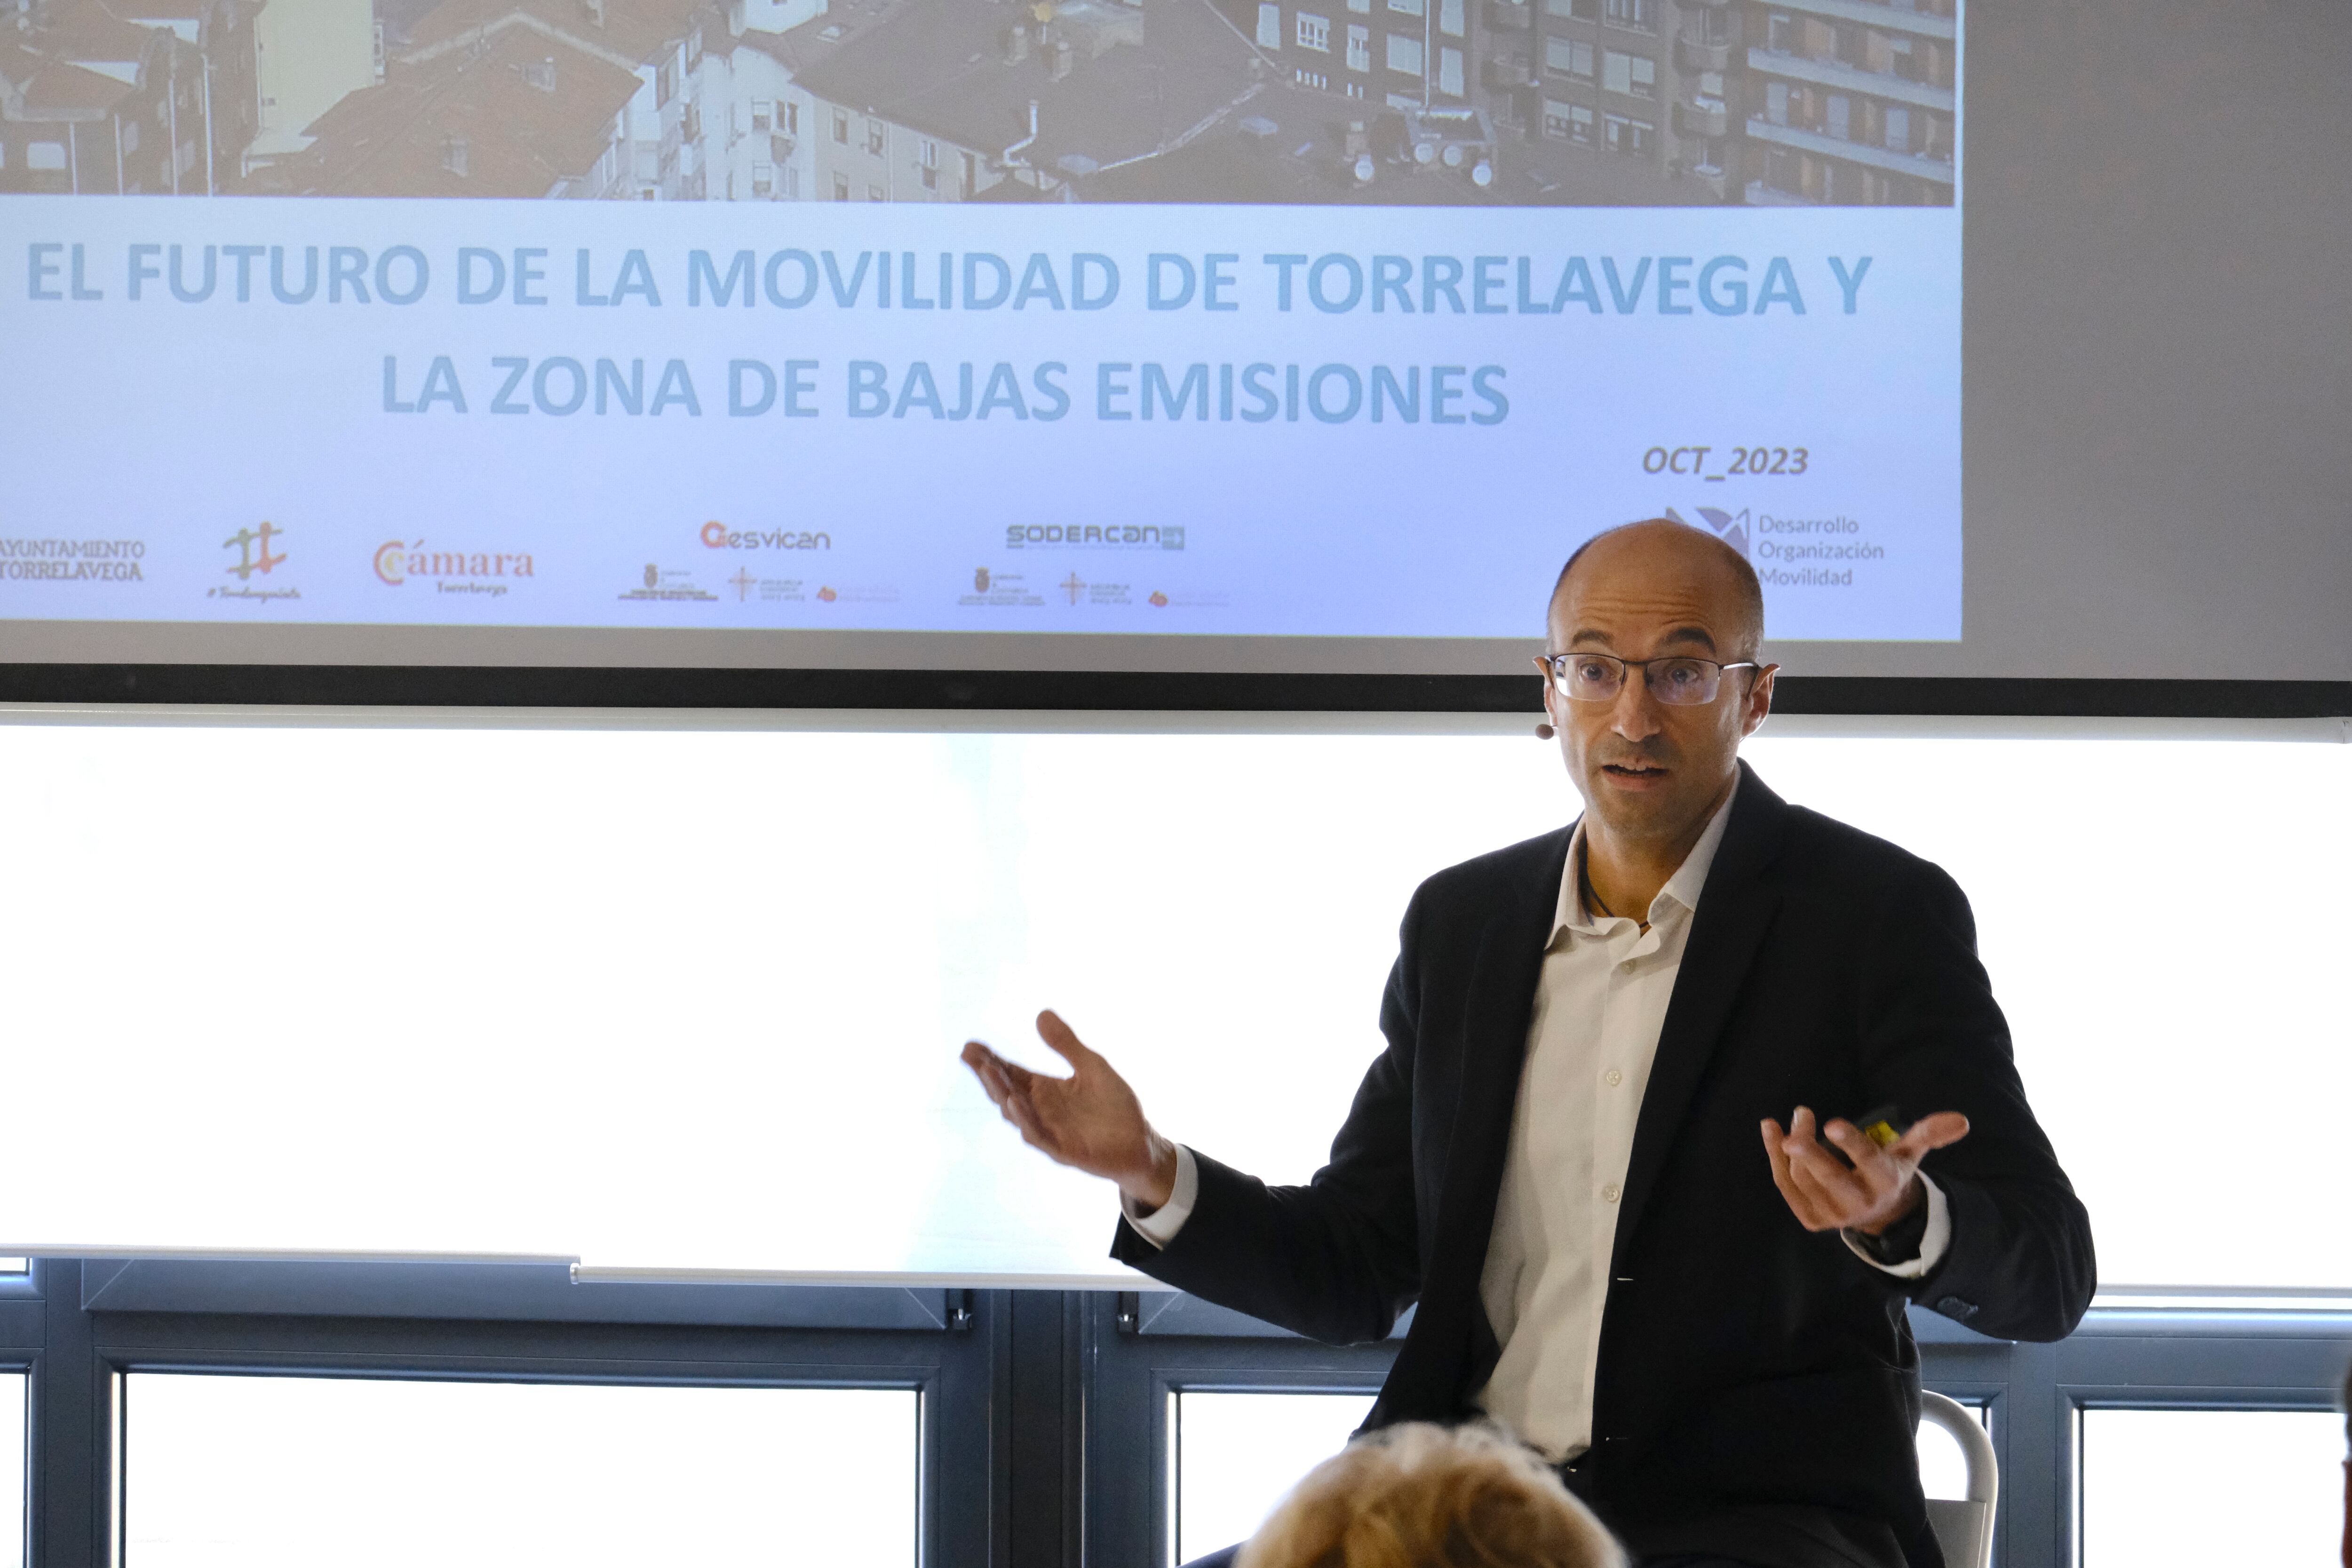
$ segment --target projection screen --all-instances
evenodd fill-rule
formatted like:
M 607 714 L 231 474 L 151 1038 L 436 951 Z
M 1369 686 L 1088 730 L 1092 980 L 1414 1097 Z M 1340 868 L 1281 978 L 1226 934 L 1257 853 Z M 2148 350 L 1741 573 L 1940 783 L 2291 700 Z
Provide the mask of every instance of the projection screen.
M 1957 637 L 1960 623 L 1958 21 L 1952 0 L 1852 20 L 1665 0 L 1312 0 L 1331 15 L 1252 0 L 913 0 L 834 8 L 818 0 L 446 0 L 426 6 L 304 0 L 216 8 L 192 28 L 67 0 L 20 29 L 27 92 L 77 90 L 109 116 L 17 155 L 30 196 L 12 204 L 24 270 L 7 322 L 26 358 L 6 409 L 27 517 L 140 520 L 12 542 L 11 614 L 216 626 L 305 626 L 1508 639 L 1525 635 L 1528 590 L 1603 521 L 1674 508 L 1758 558 L 1794 637 Z M 89 430 L 139 428 L 138 462 L 95 463 Z M 1833 410 L 1803 411 L 1805 385 L 1841 388 Z
M 2337 604 L 2352 565 L 2326 451 L 2347 439 L 2346 205 L 2266 156 L 2327 141 L 2352 30 L 2328 6 L 1898 0 L 22 0 L 0 24 L 0 329 L 7 490 L 0 551 L 0 655 L 10 660 L 1517 673 L 1551 571 L 1597 528 L 1661 513 L 1717 531 L 1758 565 L 1781 654 L 1801 673 L 2345 679 L 2352 661 Z

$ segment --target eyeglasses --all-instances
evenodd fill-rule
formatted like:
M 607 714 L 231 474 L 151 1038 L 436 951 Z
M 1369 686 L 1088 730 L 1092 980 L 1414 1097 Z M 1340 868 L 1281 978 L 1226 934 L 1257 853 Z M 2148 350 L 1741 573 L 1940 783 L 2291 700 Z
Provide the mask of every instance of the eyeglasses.
M 1580 652 L 1538 656 L 1536 660 L 1555 689 L 1571 701 L 1612 702 L 1623 689 L 1630 667 L 1641 668 L 1648 693 L 1664 705 L 1706 705 L 1717 700 L 1725 670 L 1765 668 L 1756 660 L 1724 663 L 1685 656 L 1630 661 L 1606 653 Z

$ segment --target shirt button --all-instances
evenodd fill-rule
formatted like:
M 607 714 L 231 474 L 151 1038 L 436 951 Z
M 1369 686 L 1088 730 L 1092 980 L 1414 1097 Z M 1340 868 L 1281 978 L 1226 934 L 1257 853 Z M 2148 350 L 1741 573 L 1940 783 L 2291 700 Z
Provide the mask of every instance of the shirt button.
M 1606 1085 L 1612 1088 L 1620 1085 L 1622 1080 L 1622 1074 L 1619 1069 L 1612 1068 L 1604 1072 L 1603 1079 Z
M 1613 1204 L 1619 1200 L 1621 1194 L 1619 1186 L 1613 1183 L 1603 1186 L 1601 1194 L 1604 1202 Z

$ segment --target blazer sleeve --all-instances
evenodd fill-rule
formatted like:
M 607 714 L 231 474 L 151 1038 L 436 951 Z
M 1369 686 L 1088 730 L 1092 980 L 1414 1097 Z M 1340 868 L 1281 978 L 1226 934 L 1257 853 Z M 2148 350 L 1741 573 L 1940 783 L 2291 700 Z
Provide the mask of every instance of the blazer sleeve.
M 1862 1065 L 1871 1103 L 1892 1102 L 1906 1120 L 1948 1109 L 1968 1115 L 1972 1130 L 1958 1142 L 1927 1155 L 1922 1167 L 1946 1193 L 1951 1228 L 1950 1245 L 1937 1267 L 1917 1280 L 1895 1281 L 1917 1301 L 1992 1337 L 2052 1342 L 2073 1332 L 2089 1305 L 2097 1275 L 2089 1219 L 2029 1105 L 2013 1061 L 2010 1033 L 1976 952 L 1974 921 L 1966 897 L 1947 873 L 1924 862 L 1916 862 L 1883 896 L 1862 973 Z
M 1272 1185 L 1194 1151 L 1201 1186 L 1191 1215 L 1165 1249 L 1154 1247 L 1121 1218 L 1111 1250 L 1114 1258 L 1156 1279 L 1213 1302 L 1328 1343 L 1360 1343 L 1382 1339 L 1418 1294 L 1420 1273 L 1412 1147 L 1412 1108 L 1419 1001 L 1413 963 L 1420 898 L 1404 919 L 1400 953 L 1384 991 L 1381 1021 L 1387 1048 L 1370 1064 L 1331 1148 L 1328 1163 L 1304 1185 Z

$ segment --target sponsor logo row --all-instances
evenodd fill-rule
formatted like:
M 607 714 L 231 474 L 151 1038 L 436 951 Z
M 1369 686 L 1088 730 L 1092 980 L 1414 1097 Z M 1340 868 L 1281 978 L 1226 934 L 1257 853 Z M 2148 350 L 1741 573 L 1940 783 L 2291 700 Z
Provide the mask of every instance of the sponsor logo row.
M 495 599 L 532 586 L 539 574 L 533 552 L 419 538 L 384 540 L 368 561 L 374 582 L 388 588 Z M 147 542 L 136 539 L 0 538 L 0 580 L 143 582 Z M 207 598 L 252 601 L 299 600 L 301 595 L 293 530 L 266 519 L 222 540 L 224 582 L 207 587 Z M 971 592 L 959 597 L 960 606 L 1020 606 L 1060 601 L 1071 605 L 1211 605 L 1223 604 L 1222 596 L 1182 595 L 1085 579 L 1073 570 L 1058 583 L 1031 585 L 1025 574 L 976 567 Z M 807 578 L 761 575 L 745 564 L 722 581 L 738 602 L 887 603 L 898 597 L 895 587 L 812 583 Z M 1052 543 L 1169 550 L 1183 549 L 1183 530 L 1092 525 L 1016 525 L 1007 530 L 1006 548 Z M 830 532 L 785 528 L 741 529 L 714 519 L 699 527 L 694 537 L 706 552 L 827 553 L 835 547 Z M 720 602 L 726 595 L 700 585 L 696 570 L 650 563 L 616 598 L 625 602 Z

